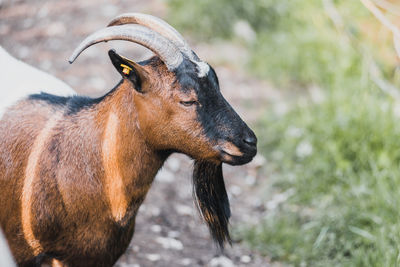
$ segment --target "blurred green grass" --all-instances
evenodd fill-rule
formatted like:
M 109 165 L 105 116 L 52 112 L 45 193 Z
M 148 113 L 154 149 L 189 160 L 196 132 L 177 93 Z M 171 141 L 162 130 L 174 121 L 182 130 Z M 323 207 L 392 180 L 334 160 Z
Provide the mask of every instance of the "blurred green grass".
M 268 173 L 276 190 L 282 192 L 292 192 L 289 199 L 280 206 L 270 212 L 261 225 L 245 227 L 239 231 L 238 236 L 245 239 L 253 247 L 267 254 L 275 260 L 285 261 L 299 265 L 304 263 L 308 266 L 399 266 L 400 232 L 400 217 L 398 211 L 400 200 L 399 188 L 400 182 L 400 153 L 399 146 L 400 126 L 393 112 L 393 104 L 378 93 L 371 92 L 367 93 L 353 87 L 353 93 L 341 92 L 334 93 L 322 104 L 296 108 L 282 117 L 271 114 L 261 121 L 258 134 L 262 143 L 260 148 L 269 161 Z
M 351 42 L 333 25 L 322 0 L 256 0 L 252 1 L 242 0 L 220 0 L 216 1 L 208 0 L 197 1 L 193 0 L 168 0 L 170 10 L 168 20 L 181 31 L 190 32 L 192 37 L 202 40 L 227 39 L 237 41 L 241 39 L 240 33 L 235 33 L 235 25 L 241 21 L 247 22 L 256 35 L 255 40 L 247 44 L 247 48 L 251 51 L 251 56 L 248 61 L 243 63 L 252 75 L 271 80 L 281 87 L 304 86 L 314 83 L 323 84 L 328 87 L 335 86 L 343 78 L 359 76 L 360 67 L 366 52 L 377 58 L 382 58 L 386 61 L 381 66 L 388 76 L 394 76 L 393 70 L 397 62 L 393 53 L 391 35 L 384 31 L 375 18 L 357 1 L 338 0 L 334 2 L 345 24 L 343 31 L 356 40 Z
M 269 177 L 271 186 L 265 192 L 266 201 L 273 199 L 272 193 L 281 193 L 287 200 L 272 206 L 262 222 L 236 229 L 236 238 L 245 240 L 250 246 L 269 256 L 273 260 L 298 266 L 400 266 L 400 217 L 397 210 L 400 205 L 400 130 L 399 116 L 400 103 L 381 91 L 371 79 L 371 63 L 379 67 L 384 79 L 399 87 L 398 62 L 390 35 L 363 6 L 359 1 L 299 0 L 211 1 L 169 0 L 171 22 L 182 30 L 187 30 L 198 38 L 209 41 L 218 38 L 242 42 L 232 26 L 239 21 L 246 21 L 256 33 L 255 40 L 245 43 L 251 55 L 248 61 L 243 63 L 248 73 L 272 81 L 283 91 L 289 93 L 294 90 L 302 92 L 287 100 L 290 111 L 282 114 L 267 111 L 259 121 L 256 131 L 260 141 L 260 151 L 268 160 L 264 172 Z M 315 90 L 320 97 L 315 98 Z

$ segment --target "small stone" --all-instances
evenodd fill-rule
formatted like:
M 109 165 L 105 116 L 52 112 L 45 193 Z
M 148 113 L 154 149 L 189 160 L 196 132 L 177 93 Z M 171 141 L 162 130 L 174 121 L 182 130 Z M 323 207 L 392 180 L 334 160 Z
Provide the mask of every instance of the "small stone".
M 147 254 L 146 257 L 147 259 L 153 262 L 158 261 L 162 258 L 161 257 L 159 254 Z
M 251 257 L 248 255 L 243 255 L 242 257 L 241 255 L 240 261 L 243 263 L 250 263 L 251 261 Z
M 192 208 L 188 206 L 184 205 L 177 204 L 175 208 L 179 215 L 186 215 L 191 216 L 192 214 Z
M 160 233 L 162 229 L 160 225 L 152 225 L 151 228 L 150 228 L 152 232 L 156 233 Z
M 238 186 L 236 185 L 232 185 L 229 189 L 229 190 L 234 196 L 238 196 L 242 193 L 242 189 Z
M 168 233 L 168 237 L 172 238 L 176 238 L 179 237 L 180 233 L 181 232 L 175 231 L 169 231 Z
M 192 265 L 193 260 L 189 258 L 185 258 L 181 260 L 181 264 L 184 266 L 187 266 Z
M 254 185 L 256 181 L 256 177 L 252 175 L 247 175 L 245 179 L 245 183 L 248 185 Z
M 156 242 L 162 245 L 164 249 L 182 250 L 183 249 L 183 245 L 181 241 L 178 240 L 173 238 L 157 237 L 156 240 Z
M 156 207 L 152 207 L 148 210 L 150 210 L 150 214 L 155 217 L 159 216 L 161 212 L 160 208 Z
M 214 258 L 210 261 L 209 265 L 212 267 L 233 267 L 235 266 L 232 261 L 228 258 L 224 256 L 221 256 Z
M 147 208 L 146 204 L 142 204 L 139 208 L 140 213 L 141 212 L 145 212 L 147 209 Z

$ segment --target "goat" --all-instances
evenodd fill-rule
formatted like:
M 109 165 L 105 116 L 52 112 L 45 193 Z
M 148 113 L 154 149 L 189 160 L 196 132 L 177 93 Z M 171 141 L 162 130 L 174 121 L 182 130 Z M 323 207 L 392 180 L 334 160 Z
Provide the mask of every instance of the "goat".
M 237 165 L 248 163 L 256 155 L 256 136 L 222 96 L 217 76 L 213 68 L 199 59 L 179 33 L 163 20 L 146 14 L 130 13 L 117 16 L 108 26 L 88 36 L 74 51 L 69 61 L 74 62 L 81 52 L 96 43 L 113 40 L 124 40 L 137 43 L 153 51 L 156 56 L 139 63 L 118 54 L 113 49 L 108 52 L 111 62 L 122 77 L 121 81 L 103 97 L 93 98 L 78 96 L 57 96 L 43 92 L 29 95 L 9 105 L 0 120 L 0 224 L 10 245 L 11 250 L 19 266 L 34 266 L 51 259 L 63 266 L 112 266 L 127 248 L 133 236 L 137 212 L 147 193 L 157 172 L 172 153 L 184 153 L 195 160 L 193 175 L 194 196 L 199 210 L 217 244 L 222 248 L 225 242 L 230 242 L 228 227 L 230 209 L 222 172 L 222 163 Z
M 46 88 L 48 93 L 65 96 L 68 96 L 76 94 L 74 90 L 66 84 L 58 79 L 25 63 L 14 58 L 9 54 L 0 46 L 0 79 L 2 88 L 12 88 L 12 90 L 0 90 L 0 118 L 4 112 L 3 108 L 7 107 L 7 103 L 12 103 L 29 94 L 33 94 Z
M 1 230 L 0 233 L 0 266 L 5 267 L 14 267 L 15 265 L 15 264 L 7 243 Z

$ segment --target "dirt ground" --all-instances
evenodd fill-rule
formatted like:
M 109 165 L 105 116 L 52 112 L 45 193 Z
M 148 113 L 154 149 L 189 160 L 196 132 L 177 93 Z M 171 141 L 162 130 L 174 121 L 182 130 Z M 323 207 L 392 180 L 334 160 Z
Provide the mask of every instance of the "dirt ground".
M 113 42 L 92 47 L 83 53 L 73 65 L 69 65 L 66 60 L 81 40 L 90 33 L 104 26 L 116 15 L 127 12 L 143 12 L 165 18 L 167 10 L 166 2 L 161 0 L 139 0 L 123 1 L 87 0 L 83 1 L 59 0 L 0 0 L 0 44 L 14 56 L 28 63 L 52 74 L 69 84 L 80 94 L 95 96 L 103 94 L 118 82 L 119 76 L 110 63 L 106 52 L 111 46 L 119 52 L 136 60 L 148 58 L 152 53 L 134 44 L 125 42 Z M 205 225 L 201 222 L 193 202 L 191 184 L 192 161 L 184 155 L 173 155 L 159 173 L 137 217 L 135 235 L 127 251 L 118 262 L 117 266 L 250 266 L 271 266 L 268 259 L 248 249 L 238 240 L 234 240 L 232 247 L 227 247 L 223 254 L 219 253 L 212 241 Z M 224 95 L 246 121 L 253 123 L 264 107 L 262 103 L 278 101 L 280 96 L 265 83 L 248 77 L 233 65 L 247 55 L 240 48 L 225 44 L 195 44 L 189 39 L 193 49 L 206 61 L 212 64 L 216 69 Z M 231 226 L 238 227 L 245 222 L 256 223 L 266 214 L 266 198 L 261 193 L 262 186 L 267 178 L 260 175 L 259 169 L 266 163 L 262 156 L 257 156 L 253 162 L 245 166 L 236 167 L 224 166 L 225 179 L 231 203 L 232 215 Z

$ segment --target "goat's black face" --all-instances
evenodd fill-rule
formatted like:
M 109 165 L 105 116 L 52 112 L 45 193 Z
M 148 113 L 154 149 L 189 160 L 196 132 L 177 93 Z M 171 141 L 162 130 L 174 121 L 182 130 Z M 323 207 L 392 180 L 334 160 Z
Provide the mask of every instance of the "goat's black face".
M 257 151 L 256 146 L 257 140 L 254 134 L 222 96 L 215 71 L 204 62 L 201 70 L 199 64 L 186 59 L 174 72 L 170 72 L 157 57 L 151 59 L 138 65 L 111 53 L 111 57 L 115 66 L 125 78 L 130 80 L 135 90 L 133 101 L 137 112 L 138 125 L 147 143 L 157 150 L 177 151 L 187 154 L 195 159 L 193 178 L 194 194 L 200 211 L 210 230 L 213 237 L 222 248 L 225 242 L 230 242 L 228 223 L 230 215 L 229 202 L 223 179 L 222 168 L 222 162 L 234 165 L 244 164 L 250 161 L 255 155 Z M 124 71 L 127 65 L 134 72 Z
M 195 108 L 197 115 L 197 119 L 202 127 L 205 135 L 209 142 L 217 153 L 220 161 L 233 165 L 238 165 L 248 163 L 255 155 L 257 151 L 256 145 L 258 140 L 253 132 L 243 121 L 221 94 L 218 79 L 214 70 L 210 67 L 208 73 L 203 77 L 199 77 L 196 64 L 187 60 L 176 72 L 177 80 L 182 90 L 195 95 L 193 99 L 180 103 L 186 105 L 188 109 Z

